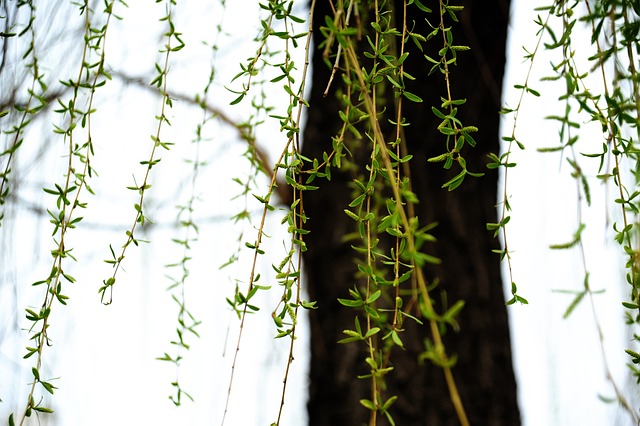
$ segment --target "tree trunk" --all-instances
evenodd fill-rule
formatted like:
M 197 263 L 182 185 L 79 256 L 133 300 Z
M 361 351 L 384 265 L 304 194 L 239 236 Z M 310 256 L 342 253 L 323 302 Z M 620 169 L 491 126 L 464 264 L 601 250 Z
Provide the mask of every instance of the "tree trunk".
M 461 187 L 451 192 L 440 187 L 459 170 L 444 171 L 441 163 L 428 163 L 426 159 L 445 153 L 444 137 L 436 128 L 440 121 L 431 111 L 431 105 L 439 106 L 446 93 L 441 72 L 427 76 L 430 65 L 413 45 L 404 69 L 416 78 L 406 89 L 422 98 L 424 103 L 404 103 L 404 115 L 411 126 L 405 127 L 405 138 L 413 158 L 411 162 L 412 188 L 420 200 L 415 209 L 421 225 L 438 222 L 433 232 L 439 241 L 424 247 L 424 251 L 441 259 L 443 263 L 426 267 L 425 274 L 432 282 L 437 277 L 440 284 L 431 294 L 437 310 L 442 311 L 440 292 L 445 291 L 450 305 L 461 299 L 466 303 L 458 319 L 460 332 L 448 330 L 444 338 L 448 354 L 458 356 L 453 372 L 471 425 L 512 426 L 520 423 L 515 382 L 512 365 L 508 322 L 500 273 L 499 257 L 490 250 L 499 248 L 499 243 L 486 228 L 486 222 L 496 222 L 497 171 L 486 170 L 487 153 L 499 151 L 499 112 L 509 10 L 509 0 L 482 2 L 464 0 L 460 23 L 452 23 L 454 44 L 471 46 L 471 51 L 458 53 L 458 65 L 451 68 L 453 98 L 466 98 L 467 102 L 459 108 L 458 116 L 464 125 L 475 125 L 481 130 L 474 135 L 478 147 L 463 150 L 469 171 L 487 173 L 481 178 L 467 177 Z M 319 309 L 311 313 L 311 361 L 308 409 L 310 426 L 354 426 L 368 423 L 369 412 L 358 402 L 363 398 L 371 398 L 368 380 L 357 379 L 357 375 L 366 373 L 364 345 L 355 343 L 337 344 L 345 329 L 352 328 L 356 312 L 339 304 L 336 298 L 348 298 L 348 290 L 356 284 L 353 261 L 358 255 L 342 237 L 353 231 L 353 222 L 343 212 L 353 198 L 350 173 L 333 171 L 331 181 L 323 184 L 319 190 L 305 193 L 304 207 L 311 233 L 305 237 L 309 248 L 304 257 L 310 297 L 318 302 Z M 386 376 L 386 395 L 399 397 L 391 409 L 396 425 L 457 425 L 458 421 L 449 398 L 442 371 L 428 361 L 419 364 L 418 356 L 424 349 L 424 339 L 429 336 L 427 327 L 418 327 L 407 319 L 402 337 L 407 350 L 395 348 L 391 358 L 394 371 Z M 322 152 L 331 152 L 331 139 L 341 124 L 338 114 L 340 106 L 334 92 L 341 80 L 336 76 L 329 96 L 322 97 L 331 71 L 322 61 L 321 51 L 316 50 L 313 60 L 313 78 L 308 119 L 304 134 L 303 155 L 322 161 Z M 316 5 L 314 31 L 315 47 L 324 40 L 319 27 L 325 23 L 324 15 L 332 15 L 328 0 L 319 0 Z M 408 18 L 409 27 L 415 22 L 415 32 L 428 33 L 423 13 Z M 429 42 L 437 53 L 439 40 L 433 39 Z M 387 424 L 383 416 L 378 416 L 379 425 Z

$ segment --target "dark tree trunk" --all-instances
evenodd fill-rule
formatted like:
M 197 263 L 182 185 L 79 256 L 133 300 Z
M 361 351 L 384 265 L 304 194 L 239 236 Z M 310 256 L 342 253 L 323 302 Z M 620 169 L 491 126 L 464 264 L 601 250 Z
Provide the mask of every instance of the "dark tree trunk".
M 420 52 L 414 48 L 405 64 L 407 71 L 417 78 L 407 89 L 425 99 L 422 104 L 404 102 L 404 114 L 411 125 L 405 128 L 405 137 L 413 157 L 411 167 L 413 189 L 421 202 L 415 206 L 421 225 L 439 222 L 433 233 L 439 241 L 424 248 L 426 252 L 442 259 L 442 264 L 425 268 L 426 277 L 439 279 L 440 285 L 431 294 L 439 308 L 440 291 L 445 291 L 450 304 L 460 299 L 467 302 L 459 317 L 460 332 L 448 331 L 444 338 L 448 354 L 456 354 L 458 361 L 453 370 L 471 425 L 513 426 L 520 423 L 511 355 L 508 321 L 501 282 L 499 257 L 490 250 L 498 248 L 498 241 L 486 230 L 485 223 L 496 221 L 497 172 L 485 169 L 487 153 L 499 151 L 499 112 L 509 10 L 509 0 L 478 2 L 464 0 L 460 24 L 453 24 L 454 44 L 471 46 L 471 51 L 458 54 L 458 65 L 451 68 L 453 98 L 467 98 L 467 103 L 460 107 L 458 116 L 464 125 L 476 125 L 480 130 L 475 136 L 477 147 L 463 150 L 470 171 L 487 173 L 483 178 L 467 177 L 461 187 L 451 192 L 440 188 L 451 176 L 443 170 L 442 163 L 428 163 L 427 159 L 445 152 L 444 137 L 436 129 L 439 121 L 430 110 L 432 105 L 439 106 L 446 93 L 441 74 L 437 72 L 427 77 L 429 66 Z M 354 311 L 340 305 L 336 299 L 348 297 L 348 289 L 355 285 L 353 259 L 358 256 L 342 237 L 352 231 L 353 222 L 343 212 L 352 198 L 351 174 L 334 172 L 331 180 L 316 191 L 306 193 L 304 204 L 311 233 L 305 237 L 309 250 L 304 254 L 310 297 L 318 302 L 319 309 L 311 313 L 311 362 L 308 410 L 310 426 L 366 425 L 369 413 L 357 401 L 370 397 L 369 381 L 357 379 L 357 375 L 366 373 L 363 344 L 337 344 L 345 328 L 353 328 Z M 420 364 L 417 359 L 428 333 L 427 327 L 414 327 L 408 319 L 403 337 L 406 351 L 395 348 L 391 358 L 395 371 L 386 377 L 386 394 L 400 397 L 391 409 L 397 425 L 458 425 L 445 384 L 442 371 L 428 362 Z M 303 155 L 321 160 L 323 151 L 331 152 L 331 139 L 341 122 L 338 115 L 339 103 L 334 93 L 322 98 L 330 73 L 318 51 L 313 60 L 313 82 L 308 120 L 304 135 Z M 316 47 L 323 39 L 318 26 L 324 24 L 324 16 L 331 13 L 328 0 L 317 0 L 314 37 Z M 416 30 L 426 34 L 424 15 L 414 16 Z M 380 415 L 380 426 L 385 423 Z

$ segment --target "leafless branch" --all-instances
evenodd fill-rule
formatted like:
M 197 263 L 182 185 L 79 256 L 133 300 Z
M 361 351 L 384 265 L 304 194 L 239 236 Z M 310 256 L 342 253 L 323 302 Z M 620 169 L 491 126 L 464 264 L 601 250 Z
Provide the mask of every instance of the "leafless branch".
M 202 108 L 225 124 L 235 129 L 238 133 L 240 139 L 246 142 L 254 153 L 259 164 L 260 169 L 271 179 L 276 171 L 276 167 L 272 166 L 268 156 L 258 144 L 255 138 L 247 129 L 247 127 L 235 121 L 219 108 L 206 102 L 206 100 L 198 100 L 193 96 L 181 93 L 169 91 L 168 94 L 171 99 L 181 101 Z M 138 76 L 131 76 L 121 71 L 112 71 L 112 75 L 126 84 L 135 86 L 152 92 L 156 92 L 156 88 L 150 85 L 144 77 Z M 287 205 L 292 197 L 285 182 L 279 182 L 275 188 L 276 194 L 281 204 Z

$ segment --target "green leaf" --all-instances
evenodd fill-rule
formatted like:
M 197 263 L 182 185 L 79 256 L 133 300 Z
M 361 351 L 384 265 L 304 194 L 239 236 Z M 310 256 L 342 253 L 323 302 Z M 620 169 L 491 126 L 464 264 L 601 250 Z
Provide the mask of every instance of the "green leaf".
M 231 102 L 230 105 L 235 105 L 241 102 L 245 96 L 247 94 L 245 93 L 241 93 L 238 97 Z
M 458 300 L 456 303 L 443 314 L 443 318 L 450 319 L 452 319 L 456 317 L 462 309 L 463 308 L 465 304 L 464 300 Z
M 367 333 L 362 337 L 365 339 L 367 339 L 378 333 L 380 330 L 380 328 L 378 327 L 374 327 L 367 331 Z
M 451 156 L 451 153 L 445 153 L 438 156 L 429 158 L 427 161 L 430 162 L 439 162 L 443 161 Z
M 587 291 L 583 291 L 578 293 L 577 292 L 576 296 L 567 308 L 563 315 L 563 319 L 567 319 L 587 294 Z
M 48 382 L 41 382 L 42 386 L 51 394 L 55 393 L 54 392 L 54 389 L 58 389 L 50 383 Z
M 635 365 L 636 364 L 640 363 L 640 354 L 636 352 L 629 349 L 625 349 L 625 352 L 632 357 L 632 361 Z
M 526 87 L 526 91 L 537 97 L 540 97 L 540 93 L 532 88 Z
M 586 225 L 582 224 L 580 224 L 577 231 L 575 232 L 572 240 L 568 242 L 560 244 L 554 244 L 549 246 L 550 249 L 568 249 L 573 247 L 577 245 L 581 242 L 581 234 L 583 230 L 584 230 Z
M 338 298 L 338 302 L 344 306 L 353 308 L 360 307 L 365 303 L 361 300 L 344 299 Z
M 382 407 L 382 411 L 384 411 L 388 410 L 393 403 L 398 399 L 398 396 L 394 396 L 396 395 L 392 396 L 386 401 L 385 402 Z
M 453 178 L 442 185 L 442 188 L 446 188 L 450 191 L 454 190 L 461 185 L 467 172 L 466 170 L 462 170 L 460 173 Z
M 369 304 L 370 304 L 376 301 L 381 295 L 381 290 L 378 290 L 372 294 L 367 298 L 366 303 Z
M 439 118 L 445 121 L 446 117 L 440 110 L 433 106 L 432 107 L 432 112 Z
M 361 399 L 359 402 L 366 408 L 372 411 L 375 411 L 376 409 L 375 404 L 371 401 L 367 399 Z
M 304 299 L 301 303 L 301 306 L 306 309 L 315 309 L 319 308 L 316 306 L 317 301 L 304 301 Z
M 423 101 L 423 99 L 416 95 L 412 93 L 407 91 L 403 91 L 402 94 L 409 100 L 413 102 L 420 103 L 424 102 Z
M 343 333 L 350 337 L 348 337 L 344 339 L 339 340 L 338 343 L 348 343 L 350 342 L 363 340 L 363 336 L 359 333 L 356 331 L 346 329 L 348 330 L 343 330 Z
M 431 9 L 430 9 L 424 5 L 418 0 L 413 0 L 413 3 L 422 11 L 426 13 L 430 13 L 432 12 Z
M 354 207 L 358 206 L 362 204 L 366 196 L 366 194 L 361 194 L 352 201 L 349 205 L 349 207 Z
M 391 337 L 393 342 L 398 346 L 404 349 L 404 345 L 398 334 L 396 330 L 393 330 L 391 333 Z

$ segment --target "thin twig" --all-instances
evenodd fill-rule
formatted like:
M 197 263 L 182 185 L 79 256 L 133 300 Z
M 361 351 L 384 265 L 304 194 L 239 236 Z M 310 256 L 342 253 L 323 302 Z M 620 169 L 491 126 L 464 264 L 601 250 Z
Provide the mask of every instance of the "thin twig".
M 328 83 L 324 93 L 323 92 L 323 97 L 327 96 L 331 85 L 337 71 L 342 51 L 342 46 L 339 42 L 336 57 Z M 353 0 L 350 0 L 350 2 L 345 19 L 344 28 L 348 28 L 353 6 Z M 337 25 L 339 18 L 342 13 L 342 8 L 335 13 L 334 19 L 334 23 Z

